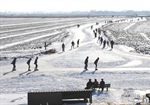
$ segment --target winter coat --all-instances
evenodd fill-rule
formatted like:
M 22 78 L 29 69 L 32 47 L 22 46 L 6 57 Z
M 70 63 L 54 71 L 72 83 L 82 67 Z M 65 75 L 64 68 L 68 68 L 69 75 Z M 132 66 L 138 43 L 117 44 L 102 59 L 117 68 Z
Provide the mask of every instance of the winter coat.
M 16 59 L 18 58 L 14 58 L 14 59 L 11 63 L 11 64 L 15 64 L 16 63 Z
M 104 88 L 105 84 L 104 80 L 103 82 L 102 80 L 100 83 L 100 88 Z
M 93 85 L 93 83 L 92 82 L 88 82 L 87 84 L 87 88 L 91 88 Z
M 94 62 L 94 64 L 97 64 L 99 60 L 99 58 L 97 58 Z
M 31 60 L 31 57 L 27 62 L 27 64 L 30 64 Z
M 88 56 L 85 60 L 84 64 L 87 64 L 88 62 Z
M 34 64 L 37 64 L 38 56 L 35 60 Z

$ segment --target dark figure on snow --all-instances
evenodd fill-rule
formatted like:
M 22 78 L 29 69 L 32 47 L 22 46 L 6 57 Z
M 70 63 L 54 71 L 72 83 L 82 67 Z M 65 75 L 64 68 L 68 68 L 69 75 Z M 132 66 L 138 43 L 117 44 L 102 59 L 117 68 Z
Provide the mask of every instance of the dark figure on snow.
M 110 41 L 111 49 L 113 49 L 114 41 L 112 40 Z
M 87 70 L 89 69 L 87 69 L 88 65 L 88 61 L 89 57 L 87 56 L 84 63 L 85 65 L 84 69 Z
M 28 71 L 31 71 L 30 67 L 30 63 L 32 59 L 30 58 L 27 62 L 28 67 Z
M 71 43 L 71 49 L 74 49 L 74 46 L 75 44 L 73 40 Z
M 12 72 L 13 71 L 17 70 L 16 69 L 16 62 L 17 58 L 15 57 L 11 63 L 13 66 Z
M 97 43 L 99 43 L 101 38 L 100 34 L 98 37 Z
M 101 29 L 99 27 L 98 30 L 99 35 L 101 35 Z
M 96 88 L 98 88 L 98 82 L 96 78 L 95 81 L 93 82 L 93 86 L 94 90 Z
M 78 24 L 77 27 L 78 28 L 81 26 Z
M 46 51 L 46 49 L 47 45 L 45 41 L 44 46 Z
M 100 85 L 100 89 L 101 87 L 103 92 L 105 85 L 105 83 L 103 79 L 102 79 L 101 78 Z
M 109 41 L 107 39 L 106 44 L 107 42 L 107 49 L 109 46 Z
M 99 60 L 99 56 L 94 62 L 95 66 L 95 70 L 99 70 L 97 68 L 97 64 Z
M 95 38 L 97 37 L 97 33 L 94 29 L 93 31 Z
M 103 41 L 103 37 L 100 37 L 100 45 L 102 45 Z
M 38 63 L 38 58 L 37 56 L 34 63 L 35 65 L 35 71 L 39 69 L 36 68 L 38 68 L 37 61 Z
M 65 44 L 63 42 L 62 46 L 62 50 L 64 53 L 65 49 Z
M 93 83 L 90 78 L 88 82 L 86 85 L 85 89 L 89 89 L 93 88 Z
M 106 45 L 106 40 L 104 40 L 103 43 L 103 48 L 101 49 L 104 49 Z
M 96 27 L 95 31 L 97 34 L 98 29 Z
M 81 39 L 78 39 L 77 42 L 77 47 L 79 47 L 79 40 Z
M 91 29 L 93 29 L 93 25 L 91 25 Z

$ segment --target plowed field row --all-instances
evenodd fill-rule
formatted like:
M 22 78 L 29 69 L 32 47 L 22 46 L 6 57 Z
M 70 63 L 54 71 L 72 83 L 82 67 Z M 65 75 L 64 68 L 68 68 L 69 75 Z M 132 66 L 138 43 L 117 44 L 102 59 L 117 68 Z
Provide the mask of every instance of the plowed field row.
M 81 21 L 81 20 L 73 20 L 75 21 L 70 21 L 58 22 L 52 23 L 54 24 L 50 23 L 42 24 L 41 26 L 41 24 L 36 26 L 35 24 L 30 24 L 30 27 L 25 27 L 25 29 L 23 24 L 23 26 L 20 26 L 24 28 L 20 28 L 18 29 L 19 28 L 12 29 L 5 31 L 7 30 L 3 31 L 0 31 L 0 37 L 8 36 L 9 35 L 15 35 L 21 33 L 25 33 L 33 31 L 37 31 L 44 30 L 57 27 L 59 26 L 63 26 L 65 23 L 65 25 L 68 24 L 80 23 Z M 83 20 L 82 19 L 82 24 L 83 22 L 87 22 L 87 20 Z
M 0 23 L 1 27 L 5 27 L 19 25 L 25 25 L 35 23 L 33 24 L 38 23 L 36 24 L 44 23 L 53 22 L 66 21 L 75 20 L 79 20 L 79 18 L 76 18 L 78 19 L 74 18 L 75 19 L 71 18 L 0 18 L 1 23 L 0 21 Z M 84 19 L 82 18 L 80 18 L 80 19 Z
M 30 38 L 29 40 L 25 40 L 22 42 L 18 42 L 11 44 L 1 50 L 4 51 L 9 51 L 7 50 L 11 51 L 16 50 L 20 50 L 35 49 L 40 49 L 44 47 L 44 43 L 47 42 L 48 45 L 52 43 L 52 42 L 59 41 L 67 36 L 67 33 L 65 32 L 56 32 L 58 33 L 53 33 L 50 35 L 46 35 L 43 37 Z
M 33 49 L 40 48 L 44 46 L 44 42 L 51 43 L 55 41 L 61 41 L 64 37 L 68 36 L 66 29 L 70 28 L 71 27 L 77 26 L 77 24 L 80 24 L 93 23 L 97 22 L 97 19 L 80 18 L 78 19 L 76 18 L 75 20 L 74 17 L 71 21 L 71 19 L 67 20 L 68 19 L 64 19 L 57 21 L 53 21 L 52 19 L 53 22 L 46 23 L 45 21 L 41 22 L 22 23 L 19 24 L 3 25 L 2 31 L 1 29 L 0 42 L 0 51 L 16 50 L 20 50 L 25 49 L 25 50 L 29 49 Z M 5 28 L 8 28 L 8 30 L 5 30 Z M 56 33 L 57 31 L 57 35 Z

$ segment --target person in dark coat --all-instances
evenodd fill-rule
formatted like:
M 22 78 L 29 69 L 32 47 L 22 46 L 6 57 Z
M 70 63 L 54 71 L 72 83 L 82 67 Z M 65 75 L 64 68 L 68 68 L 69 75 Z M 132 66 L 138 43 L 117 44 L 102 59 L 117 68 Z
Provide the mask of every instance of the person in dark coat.
M 28 67 L 28 71 L 31 71 L 30 67 L 30 63 L 32 59 L 30 58 L 27 62 Z
M 62 50 L 64 53 L 65 49 L 65 44 L 63 42 L 62 46 Z
M 97 37 L 97 33 L 94 29 L 93 31 L 95 39 Z
M 16 62 L 17 58 L 15 57 L 11 63 L 13 66 L 12 72 L 13 71 L 17 70 L 16 69 Z
M 101 29 L 99 27 L 98 30 L 99 35 L 101 35 Z
M 95 30 L 96 34 L 98 31 L 97 27 Z
M 98 88 L 98 82 L 96 78 L 95 81 L 93 82 L 93 86 L 94 90 L 96 88 Z
M 37 56 L 34 63 L 35 65 L 35 70 L 37 70 L 38 66 L 37 61 L 38 63 L 38 58 Z
M 79 47 L 79 40 L 81 39 L 78 39 L 77 42 L 77 47 Z
M 107 39 L 106 44 L 107 42 L 107 49 L 109 46 L 109 41 Z
M 78 23 L 77 25 L 78 29 L 80 26 Z
M 71 43 L 71 49 L 74 49 L 74 46 L 75 44 L 73 40 Z
M 44 46 L 46 51 L 46 49 L 47 45 L 45 41 Z
M 93 29 L 93 25 L 91 25 L 91 29 Z
M 89 89 L 93 88 L 93 83 L 90 78 L 88 82 L 86 85 L 85 89 Z
M 95 70 L 99 70 L 97 68 L 97 64 L 99 60 L 99 56 L 94 62 L 95 66 Z
M 101 37 L 100 40 L 100 45 L 102 45 L 103 41 L 103 37 Z
M 104 40 L 103 43 L 103 48 L 101 49 L 104 49 L 106 45 L 106 40 Z
M 87 70 L 89 69 L 87 69 L 88 65 L 88 61 L 89 57 L 87 56 L 84 63 L 85 65 L 84 69 Z
M 102 88 L 102 92 L 104 90 L 105 82 L 103 79 L 103 77 L 100 82 L 100 88 Z
M 110 41 L 111 49 L 113 49 L 114 41 L 112 40 Z

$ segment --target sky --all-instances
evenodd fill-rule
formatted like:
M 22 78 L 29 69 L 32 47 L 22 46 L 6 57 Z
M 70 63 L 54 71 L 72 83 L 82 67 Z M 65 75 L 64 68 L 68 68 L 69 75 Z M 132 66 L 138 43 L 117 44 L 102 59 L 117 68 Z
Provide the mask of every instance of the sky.
M 111 11 L 119 11 L 134 10 L 139 11 L 146 10 L 150 10 L 150 5 L 149 7 L 150 1 L 150 0 L 0 0 L 0 12 L 4 12 L 8 11 L 15 12 L 35 12 L 39 11 L 46 12 L 63 12 L 80 11 L 86 11 L 95 10 L 99 10 L 106 11 L 104 10 Z

